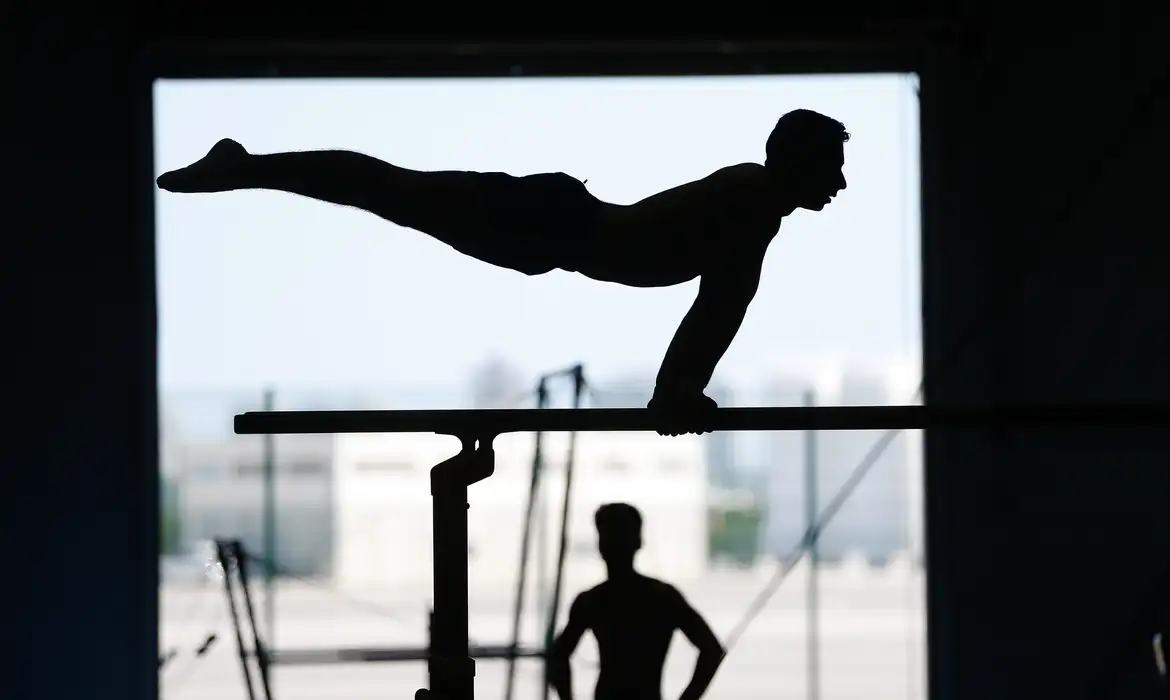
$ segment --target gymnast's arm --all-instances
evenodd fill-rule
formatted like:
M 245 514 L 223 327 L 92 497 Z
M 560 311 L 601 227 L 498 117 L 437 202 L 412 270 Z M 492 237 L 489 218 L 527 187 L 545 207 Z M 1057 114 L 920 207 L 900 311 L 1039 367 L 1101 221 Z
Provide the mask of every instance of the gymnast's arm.
M 700 395 L 710 381 L 716 367 L 740 329 L 748 308 L 758 290 L 765 250 L 749 255 L 720 255 L 717 262 L 702 274 L 696 299 L 681 323 L 667 350 L 656 380 L 655 398 L 677 397 L 687 402 Z

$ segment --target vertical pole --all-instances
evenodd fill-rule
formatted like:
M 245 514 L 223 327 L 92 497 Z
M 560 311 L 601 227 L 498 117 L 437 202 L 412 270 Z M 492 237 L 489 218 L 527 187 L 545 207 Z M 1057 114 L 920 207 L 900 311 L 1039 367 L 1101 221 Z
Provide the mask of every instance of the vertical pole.
M 461 437 L 464 446 L 458 455 L 434 467 L 431 471 L 431 490 L 433 501 L 433 622 L 428 667 L 431 695 L 441 700 L 474 700 L 475 663 L 469 654 L 468 565 L 468 485 L 491 475 L 494 465 L 494 454 L 490 439 L 478 440 Z
M 577 430 L 570 433 L 564 475 L 564 491 L 561 516 L 560 535 L 556 568 L 543 646 L 544 653 L 548 653 L 555 638 L 565 563 L 568 545 L 568 532 L 572 491 L 572 485 L 576 448 Z M 575 389 L 573 409 L 580 408 L 581 401 L 585 388 L 583 366 L 577 365 L 573 370 Z M 541 699 L 548 700 L 550 689 L 549 663 L 543 663 Z
M 265 597 L 265 617 L 268 641 L 275 646 L 275 598 L 277 555 L 276 460 L 275 435 L 263 435 L 263 534 Z M 276 410 L 275 389 L 269 386 L 264 392 L 264 410 L 270 412 Z
M 543 432 L 538 431 L 535 436 L 535 442 L 528 495 L 522 534 L 518 578 L 515 596 L 511 635 L 511 644 L 513 653 L 519 646 L 521 620 L 525 599 L 534 512 L 539 491 L 540 478 L 543 465 Z M 515 679 L 516 657 L 512 655 L 507 658 L 507 669 L 504 696 L 504 700 L 512 700 Z M 546 408 L 548 395 L 546 381 L 542 378 L 539 383 L 537 391 L 537 409 Z
M 537 592 L 536 599 L 538 608 L 543 616 L 540 629 L 546 629 L 548 625 L 548 512 L 543 488 L 537 492 L 537 513 L 536 550 L 537 560 L 536 565 L 537 573 L 536 588 Z
M 817 540 L 813 538 L 808 547 L 809 574 L 806 601 L 806 624 L 807 700 L 820 700 L 819 627 L 819 561 Z M 806 532 L 816 537 L 816 525 L 818 513 L 818 488 L 817 432 L 810 430 L 803 433 L 804 443 L 804 464 Z M 803 403 L 805 407 L 813 407 L 816 403 L 816 397 L 812 389 L 804 392 Z

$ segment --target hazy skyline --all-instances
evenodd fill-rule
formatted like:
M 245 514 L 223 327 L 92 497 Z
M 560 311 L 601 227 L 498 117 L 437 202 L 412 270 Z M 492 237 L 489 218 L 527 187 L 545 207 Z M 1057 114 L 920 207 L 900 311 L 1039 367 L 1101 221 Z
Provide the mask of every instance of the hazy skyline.
M 898 75 L 812 77 L 259 81 L 164 82 L 155 86 L 157 173 L 200 158 L 218 138 L 233 137 L 255 152 L 349 147 L 411 168 L 496 170 L 519 174 L 560 170 L 581 178 L 601 198 L 625 204 L 739 161 L 762 161 L 764 141 L 780 113 L 803 106 L 842 119 L 854 137 L 846 147 L 847 190 L 821 213 L 799 211 L 788 218 L 769 252 L 759 295 L 716 375 L 736 388 L 763 383 L 779 370 L 839 363 L 858 365 L 916 364 L 920 354 L 918 107 L 913 77 Z M 696 283 L 660 290 L 628 289 L 561 272 L 530 278 L 468 259 L 423 235 L 360 212 L 280 193 L 249 191 L 210 195 L 157 194 L 161 390 L 252 388 L 263 385 L 336 387 L 349 393 L 365 385 L 466 387 L 472 370 L 496 354 L 530 376 L 581 360 L 598 382 L 652 377 L 675 329 L 695 296 Z M 450 277 L 462 282 L 451 292 Z

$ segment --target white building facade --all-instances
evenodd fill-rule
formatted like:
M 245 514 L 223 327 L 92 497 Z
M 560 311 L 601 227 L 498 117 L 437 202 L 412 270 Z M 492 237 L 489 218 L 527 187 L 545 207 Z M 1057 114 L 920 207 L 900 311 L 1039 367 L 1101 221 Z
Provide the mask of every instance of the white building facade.
M 705 571 L 707 543 L 707 489 L 702 437 L 668 437 L 639 433 L 583 433 L 577 435 L 566 541 L 565 586 L 570 592 L 600 580 L 605 571 L 597 555 L 593 513 L 599 505 L 624 500 L 642 511 L 644 547 L 637 562 L 644 572 L 669 580 L 696 578 Z M 337 435 L 334 475 L 335 544 L 332 568 L 335 584 L 348 587 L 430 591 L 432 539 L 429 470 L 458 452 L 459 443 L 450 437 L 427 435 Z M 517 582 L 526 504 L 528 500 L 535 436 L 515 433 L 495 439 L 496 474 L 469 488 L 469 566 L 471 591 L 483 596 L 509 596 Z M 532 579 L 551 583 L 559 544 L 570 434 L 545 434 L 543 451 L 545 466 L 535 510 L 529 563 Z
M 181 545 L 188 551 L 194 551 L 202 542 L 219 538 L 241 539 L 249 552 L 272 560 L 278 572 L 301 576 L 321 577 L 328 576 L 332 558 L 334 514 L 333 480 L 334 444 L 332 436 L 306 435 L 274 436 L 273 472 L 275 551 L 265 551 L 265 511 L 266 485 L 264 440 L 255 436 L 235 436 L 222 441 L 176 445 L 173 453 Z

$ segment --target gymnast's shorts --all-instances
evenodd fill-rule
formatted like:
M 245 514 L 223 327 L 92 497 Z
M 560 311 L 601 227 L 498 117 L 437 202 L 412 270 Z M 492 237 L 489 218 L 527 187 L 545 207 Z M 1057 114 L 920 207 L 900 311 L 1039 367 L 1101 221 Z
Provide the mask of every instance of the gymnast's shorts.
M 580 263 L 592 251 L 594 237 L 604 204 L 587 190 L 584 183 L 564 173 L 549 173 L 519 176 L 496 172 L 476 173 L 493 234 L 491 262 L 532 275 L 541 274 L 557 269 L 576 271 Z

